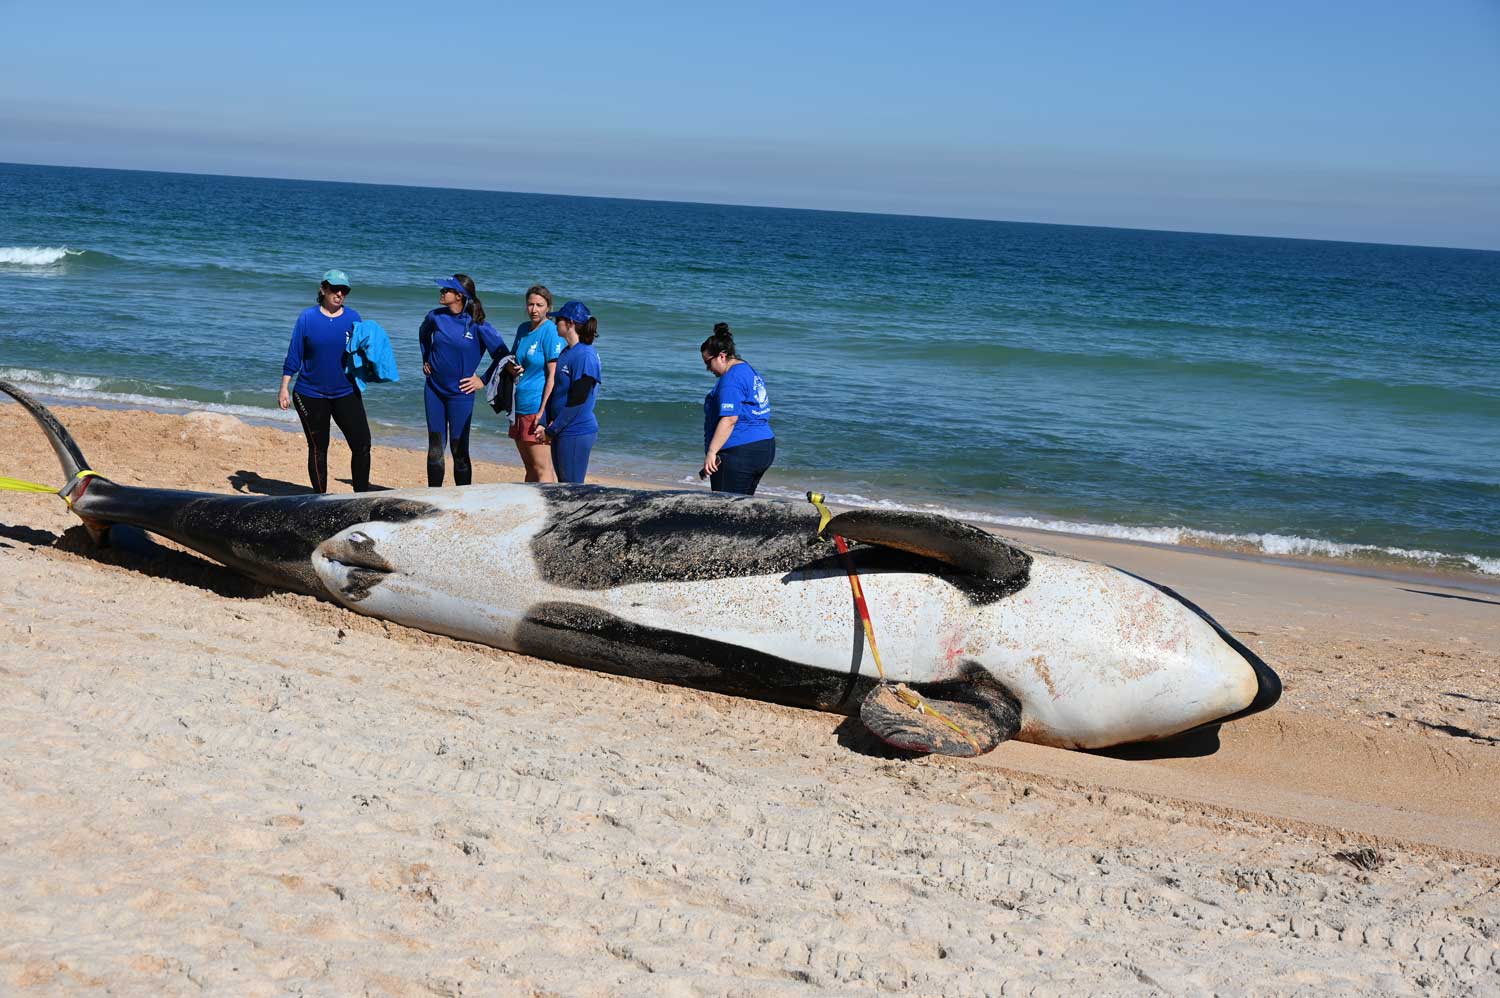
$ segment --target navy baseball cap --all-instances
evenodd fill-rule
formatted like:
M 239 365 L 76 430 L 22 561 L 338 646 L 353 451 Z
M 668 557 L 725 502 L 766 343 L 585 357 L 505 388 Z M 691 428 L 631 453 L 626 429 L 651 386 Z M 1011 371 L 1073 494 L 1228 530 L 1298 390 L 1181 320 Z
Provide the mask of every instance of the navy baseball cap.
M 462 297 L 468 299 L 468 292 L 460 282 L 453 277 L 445 278 L 435 279 L 436 286 L 449 289 L 454 291 Z
M 547 313 L 549 318 L 565 318 L 576 325 L 585 323 L 593 316 L 585 304 L 578 301 L 569 301 L 556 311 Z

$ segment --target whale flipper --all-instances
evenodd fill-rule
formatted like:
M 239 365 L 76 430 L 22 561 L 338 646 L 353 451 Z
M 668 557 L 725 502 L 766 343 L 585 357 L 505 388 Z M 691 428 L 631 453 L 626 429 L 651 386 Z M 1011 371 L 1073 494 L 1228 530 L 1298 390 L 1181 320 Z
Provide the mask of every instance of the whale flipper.
M 935 514 L 905 511 L 856 509 L 840 513 L 831 518 L 822 532 L 837 534 L 850 540 L 904 551 L 934 560 L 966 574 L 1000 583 L 1012 593 L 1026 585 L 1032 563 L 1032 556 L 993 534 L 968 524 Z
M 971 758 L 988 752 L 1020 732 L 1021 710 L 1015 698 L 987 676 L 976 676 L 955 682 L 924 684 L 916 691 L 902 684 L 882 683 L 872 688 L 861 703 L 859 717 L 868 729 L 888 745 L 910 751 Z

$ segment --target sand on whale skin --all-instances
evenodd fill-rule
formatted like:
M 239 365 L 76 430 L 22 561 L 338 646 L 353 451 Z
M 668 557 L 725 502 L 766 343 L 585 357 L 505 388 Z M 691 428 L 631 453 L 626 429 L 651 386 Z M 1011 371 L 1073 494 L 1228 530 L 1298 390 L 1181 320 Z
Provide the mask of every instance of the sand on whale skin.
M 23 994 L 839 994 L 898 989 L 920 994 L 1492 994 L 1500 981 L 1500 598 L 1431 580 L 1380 579 L 1137 545 L 1013 532 L 1020 540 L 1108 561 L 1180 589 L 1268 659 L 1287 683 L 1278 708 L 1225 728 L 1213 754 L 1172 758 L 1090 755 L 1009 743 L 980 761 L 894 758 L 837 717 L 592 673 L 401 628 L 306 597 L 264 589 L 186 553 L 149 561 L 92 547 L 56 497 L 2 493 L 0 517 L 0 992 Z M 96 469 L 123 483 L 271 494 L 301 487 L 301 438 L 227 417 L 66 408 L 59 413 Z M 46 440 L 17 405 L 0 405 L 6 475 L 54 484 L 60 475 Z M 423 454 L 377 447 L 375 481 L 402 487 L 424 481 Z M 511 448 L 485 425 L 476 482 L 517 479 Z M 342 479 L 348 455 L 336 441 L 331 465 Z

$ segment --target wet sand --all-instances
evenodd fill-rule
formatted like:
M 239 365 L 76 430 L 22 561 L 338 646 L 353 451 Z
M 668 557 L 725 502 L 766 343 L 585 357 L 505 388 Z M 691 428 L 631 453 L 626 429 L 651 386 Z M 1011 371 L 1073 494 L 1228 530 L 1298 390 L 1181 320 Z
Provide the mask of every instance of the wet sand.
M 837 717 L 592 673 L 406 629 L 300 595 L 268 591 L 189 554 L 151 560 L 93 547 L 56 496 L 0 493 L 0 891 L 0 990 L 19 993 L 240 994 L 840 994 L 888 988 L 927 994 L 1225 993 L 1485 994 L 1500 990 L 1500 603 L 1500 598 L 1423 579 L 1386 579 L 1094 539 L 1005 531 L 1019 540 L 1115 564 L 1182 591 L 1265 657 L 1286 681 L 1282 703 L 1187 749 L 1084 754 L 1011 743 L 976 761 L 894 758 Z M 220 415 L 58 409 L 93 466 L 121 483 L 272 494 L 302 489 L 301 438 Z M 57 485 L 57 463 L 40 432 L 16 405 L 0 405 L 6 475 Z M 378 447 L 375 481 L 405 487 L 423 482 L 422 454 Z M 475 481 L 516 480 L 517 467 L 481 464 Z M 336 441 L 331 466 L 344 479 L 348 453 Z

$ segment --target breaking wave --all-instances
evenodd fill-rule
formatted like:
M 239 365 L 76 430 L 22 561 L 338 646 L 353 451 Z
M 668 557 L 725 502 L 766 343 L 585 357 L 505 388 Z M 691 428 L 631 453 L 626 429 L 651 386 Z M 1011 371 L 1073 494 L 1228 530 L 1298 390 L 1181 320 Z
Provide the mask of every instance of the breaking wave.
M 86 251 L 71 249 L 67 247 L 39 247 L 6 246 L 0 248 L 0 265 L 27 266 L 50 266 L 56 264 L 69 257 L 80 256 Z

